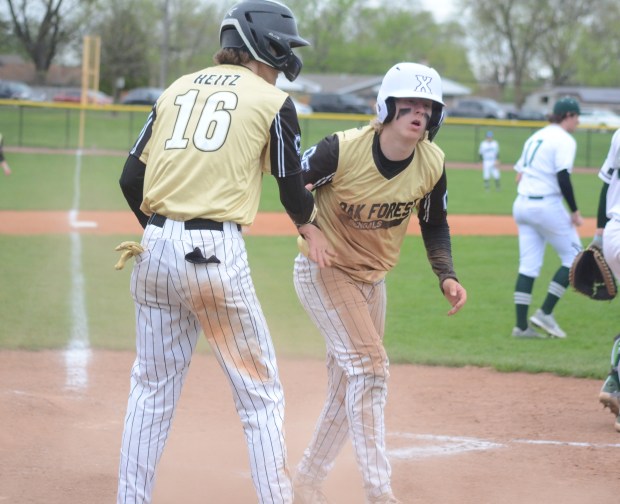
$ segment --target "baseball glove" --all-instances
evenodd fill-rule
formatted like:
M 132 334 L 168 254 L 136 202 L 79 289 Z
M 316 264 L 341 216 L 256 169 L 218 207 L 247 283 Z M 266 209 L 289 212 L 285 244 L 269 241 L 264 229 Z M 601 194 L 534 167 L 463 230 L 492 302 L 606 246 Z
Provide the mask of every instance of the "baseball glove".
M 604 258 L 601 250 L 597 247 L 591 245 L 577 255 L 574 260 L 569 272 L 569 281 L 572 287 L 578 292 L 594 300 L 609 300 L 614 299 L 617 293 L 617 287 L 615 278 Z

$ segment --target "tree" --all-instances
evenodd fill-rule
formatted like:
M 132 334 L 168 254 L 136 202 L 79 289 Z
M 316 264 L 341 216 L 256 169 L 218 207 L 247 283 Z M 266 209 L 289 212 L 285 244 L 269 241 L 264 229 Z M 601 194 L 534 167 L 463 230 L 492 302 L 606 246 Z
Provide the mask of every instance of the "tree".
M 300 53 L 306 70 L 319 73 L 337 70 L 344 71 L 343 65 L 347 66 L 351 63 L 343 57 L 343 51 L 347 41 L 352 37 L 351 30 L 355 29 L 353 20 L 357 19 L 356 9 L 359 9 L 360 0 L 291 0 L 288 5 L 296 15 L 300 34 L 313 44 L 311 49 L 302 49 Z M 365 73 L 363 67 L 356 73 Z
M 580 31 L 579 37 L 576 37 L 578 49 L 574 54 L 572 59 L 574 72 L 571 80 L 581 83 L 587 83 L 592 86 L 615 87 L 620 87 L 620 4 L 615 0 L 599 0 L 594 6 L 590 24 Z
M 524 87 L 528 81 L 535 81 L 548 74 L 552 83 L 556 85 L 568 83 L 576 75 L 579 56 L 583 51 L 581 43 L 595 24 L 600 24 L 600 18 L 605 19 L 607 13 L 602 10 L 598 17 L 591 13 L 599 4 L 599 0 L 461 0 L 461 5 L 469 14 L 468 20 L 481 78 L 490 80 L 502 88 L 511 83 L 514 87 L 516 105 L 521 106 L 525 98 Z M 597 23 L 591 22 L 598 18 Z
M 546 6 L 548 30 L 540 38 L 539 55 L 542 66 L 547 68 L 551 72 L 551 85 L 562 85 L 570 82 L 576 73 L 575 58 L 581 49 L 581 43 L 583 36 L 589 33 L 592 26 L 599 23 L 598 19 L 593 23 L 593 9 L 597 0 L 550 0 Z
M 185 73 L 196 71 L 212 64 L 212 57 L 219 48 L 219 26 L 224 14 L 224 7 L 218 5 L 212 1 L 206 2 L 199 0 L 169 0 L 170 4 L 169 25 L 169 57 L 168 72 L 174 79 Z
M 36 83 L 44 83 L 47 72 L 58 50 L 72 38 L 72 20 L 76 18 L 68 13 L 77 11 L 79 2 L 75 0 L 71 6 L 67 6 L 64 0 L 6 0 L 9 8 L 10 18 L 12 22 L 12 32 L 23 47 L 25 52 L 34 63 L 36 74 Z
M 376 3 L 365 0 L 293 0 L 289 3 L 299 22 L 299 33 L 311 42 L 312 47 L 299 52 L 303 59 L 305 71 L 378 75 L 383 74 L 394 64 L 400 61 L 410 61 L 423 62 L 434 67 L 443 75 L 459 79 L 474 79 L 461 39 L 465 36 L 463 30 L 457 23 L 450 23 L 444 26 L 436 24 L 431 14 L 420 10 L 414 5 L 405 5 L 401 2 L 383 2 L 379 8 Z
M 548 15 L 546 7 L 549 0 L 461 0 L 462 6 L 470 13 L 472 30 L 482 43 L 476 44 L 481 66 L 488 64 L 493 70 L 497 79 L 511 79 L 514 88 L 516 105 L 520 107 L 524 100 L 523 83 L 528 75 L 529 68 L 537 52 L 540 39 L 548 29 Z M 483 45 L 484 41 L 493 45 Z
M 101 21 L 97 30 L 101 39 L 101 54 L 100 87 L 109 92 L 116 94 L 118 81 L 122 79 L 124 86 L 129 87 L 143 86 L 148 84 L 149 68 L 149 39 L 144 28 L 144 19 L 141 11 L 133 8 L 125 2 L 116 1 L 108 4 L 111 8 Z

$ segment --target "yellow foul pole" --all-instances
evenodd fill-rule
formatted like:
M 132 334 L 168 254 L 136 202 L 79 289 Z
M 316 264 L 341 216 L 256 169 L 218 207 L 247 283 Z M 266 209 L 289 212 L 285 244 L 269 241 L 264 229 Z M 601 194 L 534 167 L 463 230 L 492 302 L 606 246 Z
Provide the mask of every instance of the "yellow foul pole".
M 85 36 L 83 42 L 82 75 L 81 98 L 80 121 L 79 132 L 78 149 L 81 151 L 84 145 L 85 115 L 85 110 L 84 106 L 88 103 L 88 90 L 98 91 L 99 87 L 100 55 L 100 50 L 101 42 L 100 37 Z

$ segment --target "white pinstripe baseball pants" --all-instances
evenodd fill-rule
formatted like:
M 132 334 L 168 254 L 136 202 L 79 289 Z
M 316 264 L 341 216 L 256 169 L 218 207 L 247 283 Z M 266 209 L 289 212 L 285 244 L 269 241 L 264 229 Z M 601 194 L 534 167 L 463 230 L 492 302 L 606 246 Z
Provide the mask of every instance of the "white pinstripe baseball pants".
M 388 360 L 383 344 L 386 304 L 386 291 L 384 281 L 374 284 L 359 282 L 337 268 L 320 268 L 300 253 L 295 261 L 294 281 L 297 294 L 304 308 L 325 338 L 327 350 L 328 394 L 311 440 L 298 466 L 298 479 L 308 484 L 317 484 L 325 479 L 345 441 L 350 436 L 358 466 L 361 472 L 368 502 L 391 491 L 391 468 L 386 455 L 384 413 L 387 394 Z
M 121 504 L 150 503 L 157 465 L 163 451 L 181 391 L 199 335 L 203 331 L 215 356 L 227 377 L 246 438 L 253 481 L 260 503 L 292 503 L 292 492 L 283 433 L 284 399 L 270 334 L 250 276 L 244 240 L 236 225 L 224 222 L 224 231 L 185 230 L 183 223 L 167 220 L 162 227 L 147 225 L 142 242 L 145 252 L 136 258 L 131 280 L 131 292 L 135 302 L 137 355 L 131 373 L 131 385 L 122 441 L 117 502 Z M 191 264 L 184 256 L 198 246 L 206 259 L 213 254 L 220 260 L 221 264 Z

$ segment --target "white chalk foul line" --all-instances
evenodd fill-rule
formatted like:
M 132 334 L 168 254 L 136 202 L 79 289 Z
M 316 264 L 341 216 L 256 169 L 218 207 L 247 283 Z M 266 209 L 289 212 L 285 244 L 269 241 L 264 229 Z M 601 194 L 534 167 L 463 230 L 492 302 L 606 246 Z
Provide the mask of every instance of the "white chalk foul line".
M 549 440 L 533 440 L 519 439 L 515 439 L 510 441 L 513 443 L 525 444 L 538 445 L 551 445 L 566 446 L 575 447 L 598 448 L 620 448 L 620 443 L 604 444 L 598 443 L 576 442 L 555 441 Z
M 565 441 L 516 439 L 503 443 L 470 437 L 439 435 L 434 435 L 403 433 L 388 434 L 391 443 L 400 446 L 386 450 L 388 457 L 395 460 L 408 460 L 439 456 L 452 455 L 474 451 L 480 451 L 504 448 L 511 444 L 548 445 L 574 447 L 615 449 L 620 448 L 620 444 L 607 444 Z
M 404 460 L 415 459 L 444 455 L 450 455 L 472 451 L 489 450 L 505 446 L 491 441 L 467 437 L 432 435 L 401 433 L 388 434 L 389 439 L 394 440 L 394 444 L 404 444 L 402 440 L 406 440 L 407 446 L 401 446 L 397 448 L 387 449 L 388 458 Z
M 89 342 L 88 319 L 85 298 L 84 277 L 82 269 L 82 244 L 80 234 L 73 231 L 70 235 L 71 241 L 71 255 L 70 259 L 71 271 L 71 332 L 68 345 L 64 353 L 66 373 L 65 387 L 70 390 L 84 390 L 88 385 L 88 367 L 92 354 Z M 80 198 L 81 151 L 77 152 L 76 159 L 76 167 L 74 175 L 74 184 L 73 205 L 69 215 L 69 222 L 72 227 L 95 227 L 97 223 L 77 220 Z
M 69 225 L 73 228 L 96 228 L 98 225 L 98 223 L 94 221 L 82 221 L 78 219 L 78 210 L 70 210 L 68 215 L 69 221 Z
M 70 234 L 71 240 L 71 332 L 68 345 L 64 352 L 66 373 L 65 388 L 73 390 L 80 390 L 86 388 L 88 384 L 88 366 L 92 353 L 89 343 L 88 318 L 85 300 L 84 278 L 82 270 L 82 246 L 80 234 L 74 231 Z

